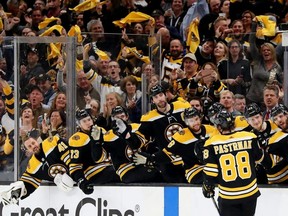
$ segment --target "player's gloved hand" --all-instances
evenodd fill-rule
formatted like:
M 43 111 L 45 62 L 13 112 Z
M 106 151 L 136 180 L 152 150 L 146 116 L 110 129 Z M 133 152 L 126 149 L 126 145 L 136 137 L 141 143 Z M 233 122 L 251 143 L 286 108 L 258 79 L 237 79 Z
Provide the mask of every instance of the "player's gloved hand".
M 203 181 L 202 190 L 204 197 L 209 198 L 214 197 L 215 193 L 215 186 L 213 185 L 208 184 L 204 182 Z
M 88 180 L 87 180 L 83 178 L 81 178 L 80 180 L 79 178 L 77 185 L 78 183 L 78 186 L 84 193 L 88 195 L 93 193 L 94 191 L 94 190 L 93 186 L 89 184 Z
M 58 173 L 54 178 L 54 182 L 59 189 L 65 192 L 68 192 L 72 190 L 74 185 L 74 182 L 72 178 L 67 174 L 66 173 L 62 174 Z
M 199 161 L 199 162 L 204 163 L 203 158 L 203 152 L 204 148 L 205 140 L 200 139 L 199 141 L 195 142 L 194 149 L 194 153 Z
M 153 156 L 147 153 L 143 152 L 138 152 L 140 153 L 135 153 L 133 156 L 133 161 L 135 165 L 139 165 L 141 164 L 149 166 L 154 166 L 155 161 L 153 160 Z
M 102 140 L 101 139 L 101 135 L 103 139 L 103 136 L 101 128 L 96 125 L 93 125 L 91 129 L 91 133 L 90 134 L 92 138 L 96 141 Z
M 126 138 L 127 134 L 131 132 L 132 128 L 131 125 L 127 124 L 128 123 L 122 120 L 123 119 L 115 118 L 115 120 L 114 120 L 112 125 L 112 129 L 115 134 L 124 138 Z
M 18 181 L 14 183 L 11 183 L 10 185 L 10 189 L 1 193 L 1 200 L 4 206 L 7 205 L 13 204 L 17 204 L 19 200 L 21 197 L 26 195 L 27 193 L 27 191 L 23 182 L 22 181 Z

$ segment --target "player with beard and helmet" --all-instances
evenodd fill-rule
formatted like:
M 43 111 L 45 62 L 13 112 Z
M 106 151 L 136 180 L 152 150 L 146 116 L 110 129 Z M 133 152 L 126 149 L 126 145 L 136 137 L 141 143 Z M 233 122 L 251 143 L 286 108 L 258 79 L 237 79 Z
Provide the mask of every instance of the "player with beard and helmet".
M 288 183 L 288 162 L 287 158 L 288 154 L 288 149 L 287 145 L 288 139 L 288 110 L 286 106 L 281 104 L 271 109 L 271 116 L 274 122 L 281 130 L 277 132 L 272 136 L 271 136 L 269 140 L 267 149 L 268 153 L 272 155 L 275 163 L 274 167 L 267 171 L 268 183 L 272 184 L 273 183 L 279 184 Z
M 140 125 L 140 124 L 133 123 L 129 124 L 129 118 L 127 110 L 121 106 L 117 106 L 113 108 L 111 113 L 113 121 L 113 129 L 109 130 L 104 136 L 104 141 L 103 146 L 106 151 L 110 154 L 113 165 L 117 174 L 122 182 L 127 183 L 152 182 L 156 180 L 159 175 L 157 170 L 150 167 L 144 166 L 135 166 L 132 159 L 132 155 L 140 150 L 145 144 L 145 139 L 140 133 L 136 132 Z M 136 134 L 138 138 L 143 141 L 140 143 L 133 140 L 134 137 L 129 135 L 131 132 Z
M 250 104 L 246 107 L 245 116 L 248 122 L 252 127 L 252 132 L 256 135 L 261 148 L 266 149 L 268 145 L 268 139 L 274 134 L 278 131 L 281 130 L 270 120 L 264 121 L 262 113 L 259 106 L 255 103 L 251 103 L 253 104 Z M 267 176 L 275 175 L 274 171 L 272 171 L 276 169 L 272 168 L 274 169 L 267 171 L 264 168 L 261 164 L 260 164 L 256 166 L 257 182 L 259 184 L 266 184 L 268 183 Z M 274 181 L 269 181 L 270 184 Z M 269 179 L 272 180 L 272 178 Z
M 163 150 L 151 155 L 145 153 L 141 153 L 135 154 L 134 161 L 137 164 L 144 164 L 148 165 L 151 164 L 155 165 L 159 163 L 169 163 L 173 159 L 171 156 L 172 154 L 181 156 L 183 161 L 183 165 L 185 170 L 185 175 L 188 182 L 192 184 L 202 184 L 203 180 L 203 164 L 202 151 L 205 141 L 218 132 L 216 128 L 210 125 L 205 125 L 201 124 L 201 120 L 202 116 L 200 112 L 195 108 L 190 107 L 184 110 L 182 116 L 184 120 L 187 127 L 173 135 L 172 140 Z M 199 155 L 201 157 L 199 160 Z
M 210 198 L 214 196 L 214 190 L 215 184 L 218 184 L 219 192 L 218 204 L 221 216 L 242 215 L 249 216 L 253 216 L 256 208 L 257 198 L 260 194 L 257 184 L 255 164 L 261 162 L 265 167 L 269 167 L 273 164 L 270 159 L 260 147 L 258 143 L 256 134 L 244 131 L 234 131 L 234 119 L 231 113 L 223 109 L 216 115 L 215 124 L 220 132 L 220 134 L 215 135 L 205 142 L 203 156 L 205 164 L 204 171 L 204 180 L 202 188 L 203 194 L 206 198 Z
M 40 133 L 34 129 L 28 136 L 22 145 L 22 149 L 25 150 L 27 154 L 32 155 L 27 166 L 26 171 L 22 175 L 19 181 L 10 184 L 10 188 L 8 190 L 1 193 L 2 202 L 4 205 L 15 204 L 20 200 L 18 199 L 24 199 L 33 193 L 40 185 L 43 180 L 54 182 L 57 186 L 57 187 L 63 191 L 68 192 L 73 189 L 74 182 L 72 178 L 68 175 L 69 171 L 70 156 L 69 152 L 68 145 L 65 141 L 57 136 L 50 137 L 46 139 L 40 143 L 38 137 L 39 139 Z
M 169 104 L 166 97 L 165 93 L 163 89 L 160 85 L 156 85 L 150 89 L 150 97 L 156 108 L 145 114 L 141 118 L 140 122 L 141 124 L 138 131 L 145 136 L 146 140 L 151 141 L 147 147 L 148 153 L 152 154 L 162 150 L 163 149 L 168 146 L 169 142 L 172 140 L 172 136 L 177 132 L 185 127 L 185 123 L 181 117 L 181 113 L 187 108 L 191 107 L 188 102 L 178 101 Z M 166 164 L 158 164 L 157 167 L 161 172 L 165 181 L 170 182 L 185 182 L 185 175 L 184 170 L 182 166 L 182 161 L 181 157 L 174 155 L 170 155 L 173 159 L 172 163 Z
M 91 194 L 94 190 L 92 184 L 100 184 L 120 181 L 112 165 L 110 158 L 106 151 L 102 147 L 103 141 L 103 137 L 104 129 L 97 126 L 98 125 L 93 125 L 93 121 L 91 117 L 88 112 L 84 109 L 85 110 L 78 110 L 76 113 L 76 120 L 79 127 L 79 131 L 73 134 L 69 139 L 68 143 L 69 143 L 71 162 L 69 165 L 69 170 L 70 174 L 73 179 L 78 185 L 81 190 L 86 194 Z

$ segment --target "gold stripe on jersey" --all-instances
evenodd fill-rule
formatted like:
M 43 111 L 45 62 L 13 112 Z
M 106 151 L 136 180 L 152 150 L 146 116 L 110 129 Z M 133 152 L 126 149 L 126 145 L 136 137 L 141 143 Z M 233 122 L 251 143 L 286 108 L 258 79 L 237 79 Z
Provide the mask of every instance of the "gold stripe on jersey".
M 81 147 L 87 145 L 90 141 L 90 137 L 86 134 L 82 132 L 77 132 L 69 138 L 69 145 L 72 147 Z
M 71 163 L 69 165 L 69 173 L 71 174 L 78 170 L 82 170 L 83 164 L 77 164 L 79 163 L 75 164 Z
M 122 181 L 123 176 L 129 171 L 135 168 L 135 165 L 132 163 L 124 163 L 123 165 L 122 163 L 116 172 L 118 176 L 119 174 L 119 176 Z
M 59 139 L 57 136 L 52 136 L 54 137 L 50 137 L 46 139 L 42 142 L 42 145 L 43 151 L 46 157 L 48 157 L 49 154 L 54 150 L 57 145 L 57 143 Z
M 276 132 L 273 136 L 271 136 L 269 140 L 268 145 L 274 145 L 272 144 L 276 143 L 285 138 L 288 136 L 288 133 L 286 133 L 282 131 L 280 131 Z
M 43 165 L 42 162 L 39 161 L 35 156 L 36 155 L 32 155 L 31 159 L 30 159 L 28 164 L 27 167 L 26 171 L 29 173 L 33 174 L 37 173 L 37 172 L 41 167 Z
M 36 188 L 38 188 L 40 186 L 41 180 L 34 177 L 33 177 L 27 173 L 25 172 L 24 172 L 20 179 L 20 180 L 32 185 Z
M 119 137 L 115 134 L 114 133 L 112 129 L 110 130 L 105 134 L 104 133 L 104 137 L 102 138 L 104 138 L 104 142 L 112 142 L 118 139 Z
M 230 188 L 221 186 L 222 185 L 218 185 L 219 191 L 219 196 L 224 199 L 227 199 L 232 200 L 246 198 L 251 196 L 258 192 L 259 190 L 257 186 L 257 181 L 255 178 L 251 183 L 245 186 L 241 187 Z
M 61 158 L 61 162 L 62 161 L 68 166 L 71 160 L 69 151 L 67 151 L 61 156 L 60 160 Z
M 234 127 L 235 125 L 234 131 L 241 131 L 249 126 L 249 124 L 245 118 L 244 116 L 236 116 L 235 119 Z
M 217 164 L 207 163 L 206 165 L 205 163 L 204 169 L 204 173 L 209 176 L 216 177 L 218 176 L 218 171 L 219 173 L 218 166 Z
M 176 101 L 172 103 L 173 105 L 173 113 L 183 112 L 186 108 L 190 108 L 191 106 L 187 101 L 183 102 L 185 101 Z
M 288 165 L 285 165 L 284 167 L 280 165 L 278 169 L 277 165 L 272 169 L 275 170 L 275 169 L 280 171 L 277 172 L 272 174 L 270 169 L 267 172 L 268 184 L 275 184 L 285 182 L 288 178 Z
M 108 155 L 106 151 L 102 148 L 102 154 L 100 158 L 98 158 L 100 159 L 94 162 L 99 163 L 103 162 L 108 159 L 109 156 Z
M 84 172 L 85 178 L 88 180 L 105 169 L 106 167 L 112 165 L 108 163 L 100 163 L 102 164 L 98 164 L 93 166 L 89 166 Z
M 192 167 L 192 168 L 185 170 L 185 175 L 188 182 L 191 183 L 192 179 L 199 173 L 202 171 L 203 171 L 204 165 L 199 165 L 197 164 Z

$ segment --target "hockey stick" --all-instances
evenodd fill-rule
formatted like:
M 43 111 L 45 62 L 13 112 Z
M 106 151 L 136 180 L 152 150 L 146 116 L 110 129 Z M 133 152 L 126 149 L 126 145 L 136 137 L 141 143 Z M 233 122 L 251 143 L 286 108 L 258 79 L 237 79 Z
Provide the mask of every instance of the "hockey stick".
M 211 197 L 211 198 L 216 209 L 217 209 L 219 216 L 221 216 L 219 208 L 215 200 L 214 196 Z

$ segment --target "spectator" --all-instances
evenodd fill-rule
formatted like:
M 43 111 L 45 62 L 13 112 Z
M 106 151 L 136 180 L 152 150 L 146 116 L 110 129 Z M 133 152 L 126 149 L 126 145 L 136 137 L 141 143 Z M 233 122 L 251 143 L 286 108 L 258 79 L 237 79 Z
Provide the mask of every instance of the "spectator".
M 278 106 L 279 102 L 279 88 L 275 85 L 268 85 L 264 87 L 263 93 L 265 109 L 263 113 L 264 120 L 268 120 L 271 119 L 271 111 L 274 107 Z
M 123 102 L 121 97 L 118 93 L 114 92 L 113 92 L 106 94 L 106 98 L 105 102 L 103 106 L 103 115 L 106 119 L 107 120 L 107 124 L 105 129 L 111 129 L 112 127 L 112 122 L 111 115 L 112 109 L 116 107 L 117 106 L 122 106 Z
M 249 40 L 249 36 L 252 30 L 252 20 L 254 19 L 255 15 L 252 11 L 248 10 L 247 10 L 242 13 L 242 19 L 244 30 L 244 35 L 243 37 L 244 41 L 248 41 Z
M 47 5 L 46 3 L 47 11 L 47 17 L 49 18 L 53 16 L 54 17 L 59 17 L 61 14 L 61 0 L 47 0 Z
M 234 106 L 235 104 L 235 97 L 233 93 L 234 92 L 232 92 L 228 90 L 225 90 L 220 93 L 220 101 L 219 101 L 228 112 L 232 114 L 233 118 L 234 117 L 241 115 L 241 113 L 239 111 L 235 110 Z
M 215 44 L 215 40 L 212 38 L 208 38 L 203 41 L 202 45 L 199 46 L 196 50 L 195 55 L 197 59 L 197 63 L 199 68 L 200 68 L 207 62 L 212 62 L 214 61 L 214 57 L 213 55 Z
M 180 27 L 183 21 L 184 16 L 186 15 L 186 11 L 184 11 L 184 1 L 182 0 L 172 0 L 172 4 L 170 9 L 166 10 L 164 14 L 165 20 L 165 22 L 167 26 L 171 26 L 176 28 L 179 34 L 180 34 Z
M 66 98 L 66 94 L 63 92 L 58 92 L 55 97 L 52 104 L 51 109 L 52 111 L 52 109 L 55 110 L 61 110 L 65 112 L 66 112 L 66 110 L 67 106 L 66 108 L 67 103 Z
M 222 41 L 218 41 L 215 46 L 213 53 L 214 53 L 215 61 L 216 66 L 217 64 L 217 66 L 219 70 L 219 65 L 221 65 L 222 61 L 227 60 L 229 53 L 227 45 L 223 42 Z
M 106 119 L 103 117 L 103 113 L 100 113 L 100 102 L 94 99 L 90 99 L 92 100 L 87 100 L 86 109 L 90 115 L 93 121 L 97 126 L 105 128 L 107 125 Z
M 242 114 L 240 115 L 244 115 L 246 106 L 246 99 L 244 95 L 239 94 L 235 94 L 234 96 L 235 98 L 234 109 L 239 112 Z

